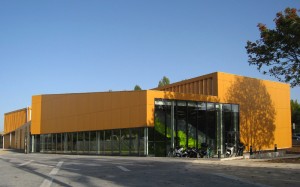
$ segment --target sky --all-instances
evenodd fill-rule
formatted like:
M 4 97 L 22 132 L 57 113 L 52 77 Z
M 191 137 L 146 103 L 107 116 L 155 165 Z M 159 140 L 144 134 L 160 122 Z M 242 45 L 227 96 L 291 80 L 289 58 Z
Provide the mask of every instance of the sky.
M 249 0 L 245 1 L 227 0 L 194 0 L 185 1 L 179 0 L 92 0 L 88 1 L 70 0 L 26 0 L 0 0 L 0 7 L 0 123 L 0 131 L 3 131 L 4 113 L 31 106 L 31 95 L 65 93 L 115 91 L 132 90 L 136 84 L 143 89 L 150 89 L 156 87 L 159 81 L 163 76 L 167 76 L 172 83 L 182 80 L 218 71 L 268 80 L 277 80 L 267 75 L 263 75 L 253 66 L 249 66 L 245 48 L 247 40 L 254 41 L 260 38 L 257 23 L 265 23 L 267 27 L 274 28 L 273 20 L 277 12 L 282 11 L 287 7 L 300 8 L 300 0 Z M 300 101 L 300 87 L 291 88 L 291 98 Z

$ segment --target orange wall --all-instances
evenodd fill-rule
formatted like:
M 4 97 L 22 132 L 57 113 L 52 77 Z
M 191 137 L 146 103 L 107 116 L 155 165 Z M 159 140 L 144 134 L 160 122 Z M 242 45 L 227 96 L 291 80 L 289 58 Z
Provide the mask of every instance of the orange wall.
M 123 92 L 112 92 L 92 93 L 70 94 L 41 95 L 32 97 L 32 117 L 31 134 L 37 134 L 54 133 L 69 132 L 84 131 L 99 130 L 121 128 L 129 128 L 147 126 L 146 115 L 146 91 L 125 91 Z
M 222 102 L 236 103 L 240 105 L 240 127 L 241 138 L 248 146 L 252 145 L 254 149 L 274 149 L 274 144 L 277 144 L 278 148 L 286 148 L 291 147 L 291 122 L 290 99 L 290 88 L 288 84 L 251 78 L 218 72 L 218 95 Z
M 27 112 L 27 108 L 25 108 L 18 110 L 14 111 L 4 114 L 4 133 L 8 133 L 13 131 L 15 130 L 27 122 L 28 120 Z

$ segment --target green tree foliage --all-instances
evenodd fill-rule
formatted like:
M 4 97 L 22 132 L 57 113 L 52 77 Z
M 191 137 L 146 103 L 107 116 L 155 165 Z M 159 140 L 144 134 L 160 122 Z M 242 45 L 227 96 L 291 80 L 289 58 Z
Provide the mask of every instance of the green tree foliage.
M 246 48 L 248 54 L 249 60 L 248 58 L 249 65 L 257 66 L 257 69 L 264 74 L 268 74 L 275 77 L 280 81 L 290 83 L 292 87 L 300 85 L 300 19 L 298 14 L 297 16 L 297 9 L 293 8 L 286 8 L 284 12 L 278 12 L 274 21 L 276 25 L 275 29 L 271 29 L 267 28 L 265 24 L 259 23 L 258 27 L 260 31 L 260 39 L 254 42 L 248 41 Z
M 159 134 L 160 132 L 161 136 L 165 136 L 169 139 L 171 139 L 171 137 L 172 129 L 168 127 L 158 119 L 156 119 L 155 122 L 155 129 Z M 186 142 L 187 136 L 185 132 L 180 130 L 178 130 L 177 133 L 178 142 L 180 147 L 182 147 L 186 148 Z M 188 141 L 188 145 L 193 146 L 191 147 L 196 147 L 196 140 L 194 138 L 190 137 L 189 137 Z M 175 131 L 173 131 L 173 135 L 175 136 Z M 165 132 L 165 127 L 166 129 L 166 135 Z
M 295 123 L 296 127 L 295 131 L 297 132 L 299 131 L 300 133 L 300 129 L 298 128 L 300 124 L 300 105 L 297 100 L 291 100 L 291 119 L 292 123 Z
M 292 112 L 295 111 L 300 111 L 300 105 L 297 100 L 291 100 L 291 108 Z
M 169 85 L 170 83 L 170 81 L 168 77 L 165 76 L 159 81 L 158 86 L 158 87 L 162 87 L 166 85 Z
M 134 91 L 138 91 L 143 89 L 139 86 L 139 85 L 135 85 L 134 90 Z

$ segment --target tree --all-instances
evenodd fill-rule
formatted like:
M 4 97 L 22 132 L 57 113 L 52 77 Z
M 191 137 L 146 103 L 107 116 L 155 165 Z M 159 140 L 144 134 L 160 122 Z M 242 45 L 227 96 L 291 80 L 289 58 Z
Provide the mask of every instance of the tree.
M 300 133 L 300 105 L 297 100 L 291 100 L 291 119 L 292 123 L 295 123 L 295 129 L 293 129 L 293 132 L 298 133 Z
M 139 86 L 139 85 L 135 85 L 134 90 L 134 91 L 138 91 L 143 89 Z
M 166 76 L 162 76 L 164 77 L 159 81 L 158 86 L 158 87 L 162 87 L 166 85 L 169 85 L 170 83 L 169 77 L 168 79 Z
M 265 24 L 259 23 L 258 27 L 260 31 L 260 39 L 255 42 L 248 41 L 246 48 L 248 54 L 249 60 L 248 58 L 249 65 L 253 65 L 257 66 L 257 69 L 264 74 L 268 74 L 274 77 L 283 82 L 290 83 L 292 87 L 300 85 L 300 19 L 297 13 L 297 9 L 293 8 L 285 8 L 284 13 L 278 12 L 274 21 L 276 25 L 276 29 L 271 29 L 267 28 Z

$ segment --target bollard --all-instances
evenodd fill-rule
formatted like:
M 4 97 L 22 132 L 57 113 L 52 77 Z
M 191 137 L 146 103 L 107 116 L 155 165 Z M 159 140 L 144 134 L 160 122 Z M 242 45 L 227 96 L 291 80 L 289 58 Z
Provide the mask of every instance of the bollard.
M 277 144 L 275 144 L 274 147 L 274 152 L 277 152 Z
M 250 155 L 253 155 L 252 146 L 250 146 Z
M 222 150 L 218 149 L 218 158 L 221 158 L 221 151 Z

